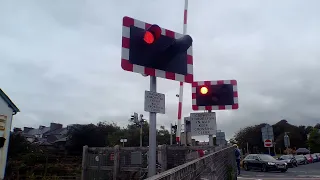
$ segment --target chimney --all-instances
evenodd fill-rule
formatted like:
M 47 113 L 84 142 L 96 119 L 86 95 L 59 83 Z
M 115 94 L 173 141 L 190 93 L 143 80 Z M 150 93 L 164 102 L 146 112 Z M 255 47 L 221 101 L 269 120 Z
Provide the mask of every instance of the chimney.
M 31 130 L 35 128 L 29 127 L 24 127 L 24 128 L 23 132 L 26 133 L 27 133 Z
M 14 133 L 17 133 L 22 131 L 21 128 L 16 128 L 16 126 L 13 130 Z
M 60 129 L 64 126 L 61 124 L 55 123 L 51 123 L 50 126 L 50 131 L 54 131 L 55 130 Z
M 42 129 L 46 127 L 42 125 L 41 125 L 39 127 L 40 131 Z

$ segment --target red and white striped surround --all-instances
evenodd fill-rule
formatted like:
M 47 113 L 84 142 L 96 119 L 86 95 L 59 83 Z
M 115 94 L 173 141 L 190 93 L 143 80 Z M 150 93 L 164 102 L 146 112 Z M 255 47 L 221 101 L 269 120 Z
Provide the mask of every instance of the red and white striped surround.
M 133 26 L 144 29 L 147 29 L 152 25 L 129 17 L 125 16 L 123 19 L 122 40 L 122 48 L 121 65 L 122 69 L 123 69 L 127 71 L 134 72 L 146 75 L 154 76 L 182 82 L 192 83 L 193 81 L 193 66 L 192 45 L 187 51 L 187 75 L 180 74 L 169 72 L 162 71 L 162 70 L 145 67 L 138 65 L 129 63 L 130 38 L 130 26 Z M 184 35 L 162 28 L 162 35 L 178 39 L 179 38 L 183 36 Z
M 239 107 L 238 100 L 238 96 L 237 81 L 235 80 L 220 80 L 216 81 L 201 81 L 193 82 L 192 85 L 192 109 L 195 110 L 217 110 L 234 109 L 238 109 Z M 233 90 L 234 104 L 232 105 L 213 106 L 197 106 L 196 103 L 196 88 L 200 86 L 206 85 L 208 86 L 212 85 L 216 85 L 219 84 L 232 84 L 233 86 Z
M 177 144 L 180 144 L 181 128 L 182 125 L 181 124 L 182 109 L 183 101 L 183 89 L 184 85 L 183 82 L 180 82 L 179 89 L 179 97 L 178 110 L 178 114 L 177 127 L 176 140 Z M 183 34 L 186 34 L 187 32 L 187 25 L 188 7 L 188 0 L 185 0 L 184 9 L 184 14 L 183 19 L 184 17 L 183 24 Z

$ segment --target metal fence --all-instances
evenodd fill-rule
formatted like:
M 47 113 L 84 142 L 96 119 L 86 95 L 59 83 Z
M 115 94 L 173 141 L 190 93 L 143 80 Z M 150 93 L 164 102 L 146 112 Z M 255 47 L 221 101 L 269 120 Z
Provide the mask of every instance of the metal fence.
M 107 180 L 112 179 L 116 180 L 143 179 L 147 178 L 148 156 L 148 147 L 119 147 L 118 145 L 114 147 L 91 147 L 83 146 L 82 173 L 82 180 Z M 160 173 L 191 161 L 199 157 L 197 150 L 201 149 L 213 152 L 221 149 L 221 147 L 199 146 L 172 146 L 162 145 L 157 148 L 157 172 Z
M 236 179 L 237 175 L 236 168 L 236 162 L 234 152 L 234 147 L 228 147 L 209 154 L 205 156 L 186 163 L 177 167 L 168 170 L 152 177 L 145 179 L 148 180 L 196 180 L 201 179 L 216 180 L 232 180 Z

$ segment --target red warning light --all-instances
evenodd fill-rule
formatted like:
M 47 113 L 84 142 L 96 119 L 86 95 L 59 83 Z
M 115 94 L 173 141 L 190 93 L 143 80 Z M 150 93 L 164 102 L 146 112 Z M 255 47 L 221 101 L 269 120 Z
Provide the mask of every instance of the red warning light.
M 206 87 L 201 87 L 200 89 L 200 93 L 204 95 L 208 93 L 208 88 Z
M 151 44 L 155 42 L 156 40 L 160 38 L 162 30 L 161 29 L 158 25 L 153 25 L 149 27 L 145 32 L 143 39 L 147 44 Z
M 143 38 L 146 43 L 148 44 L 152 44 L 153 43 L 155 39 L 152 33 L 148 31 L 146 31 L 144 35 L 144 38 Z

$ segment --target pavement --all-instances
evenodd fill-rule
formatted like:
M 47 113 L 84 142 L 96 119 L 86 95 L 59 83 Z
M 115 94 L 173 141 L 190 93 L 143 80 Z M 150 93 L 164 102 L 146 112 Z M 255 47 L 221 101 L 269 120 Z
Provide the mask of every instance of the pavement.
M 320 180 L 320 161 L 315 163 L 304 165 L 300 165 L 297 167 L 293 168 L 289 168 L 287 172 L 282 173 L 282 172 L 273 171 L 269 172 L 263 172 L 252 170 L 249 171 L 241 170 L 241 175 L 238 176 L 238 180 L 274 180 L 278 179 L 283 180 L 293 180 L 298 179 L 302 180 L 306 179 L 316 179 Z

